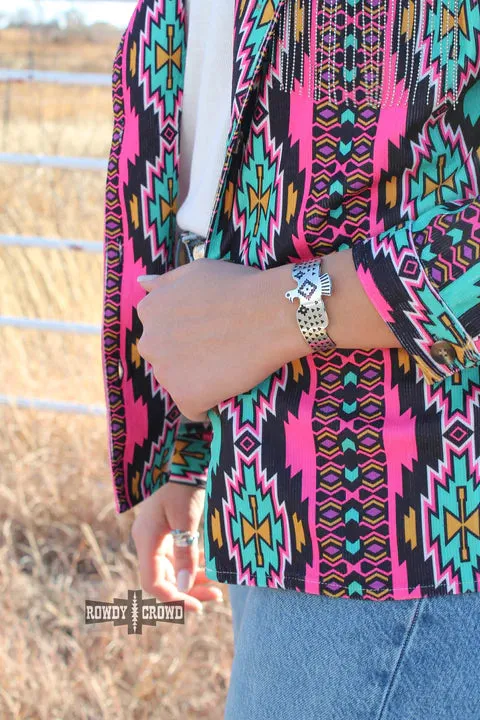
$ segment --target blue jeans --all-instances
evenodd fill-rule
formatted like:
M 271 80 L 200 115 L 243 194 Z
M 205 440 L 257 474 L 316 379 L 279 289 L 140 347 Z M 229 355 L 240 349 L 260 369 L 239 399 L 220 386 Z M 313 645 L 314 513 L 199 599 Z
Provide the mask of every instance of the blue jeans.
M 235 651 L 225 713 L 226 720 L 480 720 L 480 593 L 397 601 L 378 601 L 325 597 L 285 590 L 229 585 L 232 610 Z

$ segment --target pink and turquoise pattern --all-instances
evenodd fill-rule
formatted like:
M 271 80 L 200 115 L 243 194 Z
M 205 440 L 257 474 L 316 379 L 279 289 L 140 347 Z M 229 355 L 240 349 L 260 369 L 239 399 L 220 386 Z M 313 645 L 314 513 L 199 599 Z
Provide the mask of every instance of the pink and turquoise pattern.
M 480 9 L 476 0 L 236 0 L 232 108 L 229 140 L 207 237 L 207 255 L 265 269 L 352 248 L 356 271 L 373 304 L 401 341 L 402 350 L 338 350 L 313 354 L 285 365 L 248 392 L 222 401 L 209 415 L 210 424 L 182 427 L 178 409 L 135 350 L 142 329 L 134 308 L 140 296 L 135 279 L 139 273 L 171 270 L 179 163 L 179 134 L 185 51 L 185 16 L 182 0 L 140 0 L 119 48 L 113 78 L 115 120 L 106 197 L 106 248 L 104 356 L 115 495 L 118 513 L 127 511 L 168 481 L 206 486 L 204 537 L 207 576 L 215 580 L 356 599 L 394 600 L 479 591 L 480 563 Z M 432 349 L 440 340 L 449 345 L 450 356 L 441 356 Z

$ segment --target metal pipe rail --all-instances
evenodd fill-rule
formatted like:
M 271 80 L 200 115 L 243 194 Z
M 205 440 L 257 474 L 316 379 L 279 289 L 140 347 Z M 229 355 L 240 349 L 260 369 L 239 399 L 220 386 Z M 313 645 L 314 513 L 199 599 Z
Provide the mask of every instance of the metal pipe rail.
M 108 164 L 107 158 L 99 158 L 75 157 L 41 155 L 18 153 L 0 153 L 0 164 L 43 167 L 62 169 L 88 171 L 101 171 L 106 172 Z
M 20 82 L 30 82 L 67 85 L 94 86 L 99 87 L 110 87 L 112 84 L 112 75 L 96 73 L 75 73 L 52 71 L 45 71 L 30 69 L 21 70 L 0 68 L 0 82 L 7 82 L 11 83 Z
M 60 250 L 67 250 L 82 251 L 88 253 L 97 254 L 103 252 L 103 243 L 96 241 L 86 241 L 70 239 L 58 239 L 33 236 L 10 235 L 0 234 L 0 246 L 15 246 L 31 248 L 40 248 Z
M 20 329 L 32 329 L 42 331 L 49 331 L 80 334 L 83 335 L 99 335 L 101 332 L 101 327 L 95 325 L 79 323 L 73 323 L 64 321 L 45 319 L 16 316 L 0 316 L 0 327 L 10 326 Z
M 106 416 L 106 407 L 98 405 L 88 405 L 76 403 L 57 401 L 47 399 L 33 398 L 15 397 L 4 395 L 0 395 L 0 405 L 4 405 L 16 408 L 30 409 L 46 411 L 52 411 L 64 413 L 81 415 Z

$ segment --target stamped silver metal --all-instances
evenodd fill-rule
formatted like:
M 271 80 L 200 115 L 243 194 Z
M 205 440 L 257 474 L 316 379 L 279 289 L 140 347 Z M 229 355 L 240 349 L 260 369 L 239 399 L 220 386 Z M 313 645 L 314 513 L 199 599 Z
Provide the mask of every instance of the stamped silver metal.
M 332 349 L 336 346 L 326 332 L 329 321 L 323 300 L 323 296 L 330 296 L 332 292 L 332 285 L 330 275 L 321 272 L 321 261 L 316 259 L 299 263 L 293 263 L 292 268 L 292 277 L 297 283 L 297 288 L 285 292 L 285 297 L 292 302 L 298 297 L 300 303 L 297 309 L 296 316 L 299 327 L 308 345 L 315 351 L 319 352 Z

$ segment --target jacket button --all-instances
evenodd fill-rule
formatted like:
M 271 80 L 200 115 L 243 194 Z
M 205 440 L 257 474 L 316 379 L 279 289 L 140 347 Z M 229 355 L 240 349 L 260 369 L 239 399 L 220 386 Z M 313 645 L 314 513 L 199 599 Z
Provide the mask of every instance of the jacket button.
M 430 353 L 433 359 L 438 363 L 447 365 L 451 365 L 456 359 L 456 354 L 454 346 L 450 342 L 444 341 L 437 341 L 431 346 Z

